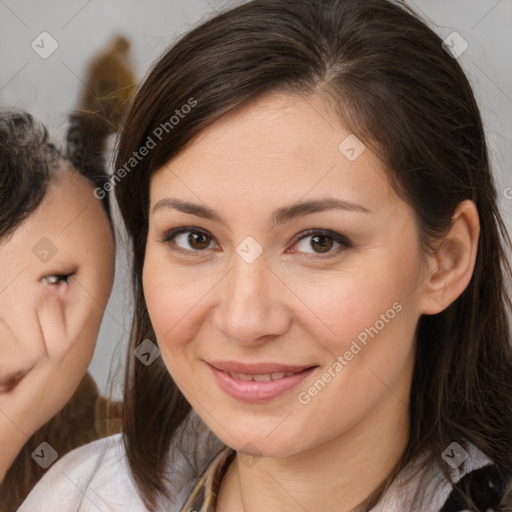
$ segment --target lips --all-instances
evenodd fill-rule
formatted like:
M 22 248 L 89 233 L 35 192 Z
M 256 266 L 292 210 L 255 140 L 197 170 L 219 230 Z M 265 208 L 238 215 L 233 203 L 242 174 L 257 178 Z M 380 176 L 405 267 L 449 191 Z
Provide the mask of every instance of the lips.
M 304 365 L 286 365 L 274 363 L 247 364 L 230 361 L 215 361 L 208 364 L 220 388 L 232 397 L 242 401 L 255 402 L 263 402 L 271 400 L 291 390 L 315 370 L 316 366 Z

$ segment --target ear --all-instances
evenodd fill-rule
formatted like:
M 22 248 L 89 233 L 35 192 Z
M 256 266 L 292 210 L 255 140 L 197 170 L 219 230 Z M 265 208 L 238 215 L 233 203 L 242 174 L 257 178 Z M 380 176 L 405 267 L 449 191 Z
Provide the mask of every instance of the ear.
M 423 284 L 423 295 L 420 301 L 420 314 L 433 315 L 441 312 L 450 306 L 464 291 L 471 281 L 476 261 L 480 231 L 480 223 L 478 211 L 473 201 L 467 200 L 459 204 L 452 218 L 452 226 L 448 234 L 440 240 L 436 254 L 428 256 L 428 272 L 427 277 Z

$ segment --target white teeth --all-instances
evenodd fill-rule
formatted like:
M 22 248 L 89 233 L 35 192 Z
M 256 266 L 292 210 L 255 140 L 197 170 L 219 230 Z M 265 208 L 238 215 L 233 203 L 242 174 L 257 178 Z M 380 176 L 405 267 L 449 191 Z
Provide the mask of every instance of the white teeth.
M 253 378 L 255 381 L 260 382 L 268 381 L 272 380 L 272 378 L 271 374 L 265 374 L 263 375 L 254 375 Z
M 233 373 L 231 372 L 227 372 L 231 377 L 237 379 L 247 381 L 267 382 L 273 380 L 277 380 L 295 375 L 295 373 L 293 372 L 286 373 L 282 372 L 277 372 L 270 374 L 253 375 Z

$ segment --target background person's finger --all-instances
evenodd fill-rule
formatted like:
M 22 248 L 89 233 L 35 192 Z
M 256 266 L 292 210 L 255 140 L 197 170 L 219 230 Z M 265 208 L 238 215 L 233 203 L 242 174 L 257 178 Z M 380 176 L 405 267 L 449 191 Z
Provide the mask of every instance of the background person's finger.
M 38 321 L 41 333 L 49 359 L 62 359 L 69 349 L 73 341 L 69 335 L 65 310 L 66 306 L 60 290 L 46 290 L 44 293 L 35 298 L 36 317 Z

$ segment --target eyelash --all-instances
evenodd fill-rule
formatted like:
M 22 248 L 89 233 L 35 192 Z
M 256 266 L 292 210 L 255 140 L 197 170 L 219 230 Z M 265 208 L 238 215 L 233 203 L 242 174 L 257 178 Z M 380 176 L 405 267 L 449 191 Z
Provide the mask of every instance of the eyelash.
M 315 235 L 324 236 L 331 239 L 341 246 L 324 254 L 328 256 L 321 256 L 320 253 L 316 253 L 320 256 L 307 256 L 307 258 L 314 259 L 326 259 L 342 251 L 353 247 L 352 243 L 345 237 L 333 231 L 320 229 L 312 229 L 301 232 L 293 238 L 293 245 L 308 237 Z M 160 242 L 170 244 L 177 235 L 184 233 L 199 233 L 214 240 L 214 238 L 204 230 L 192 227 L 182 227 L 168 230 L 159 241 Z M 177 252 L 190 254 L 204 252 L 208 249 L 198 250 L 187 250 L 185 249 L 172 247 L 172 250 Z

